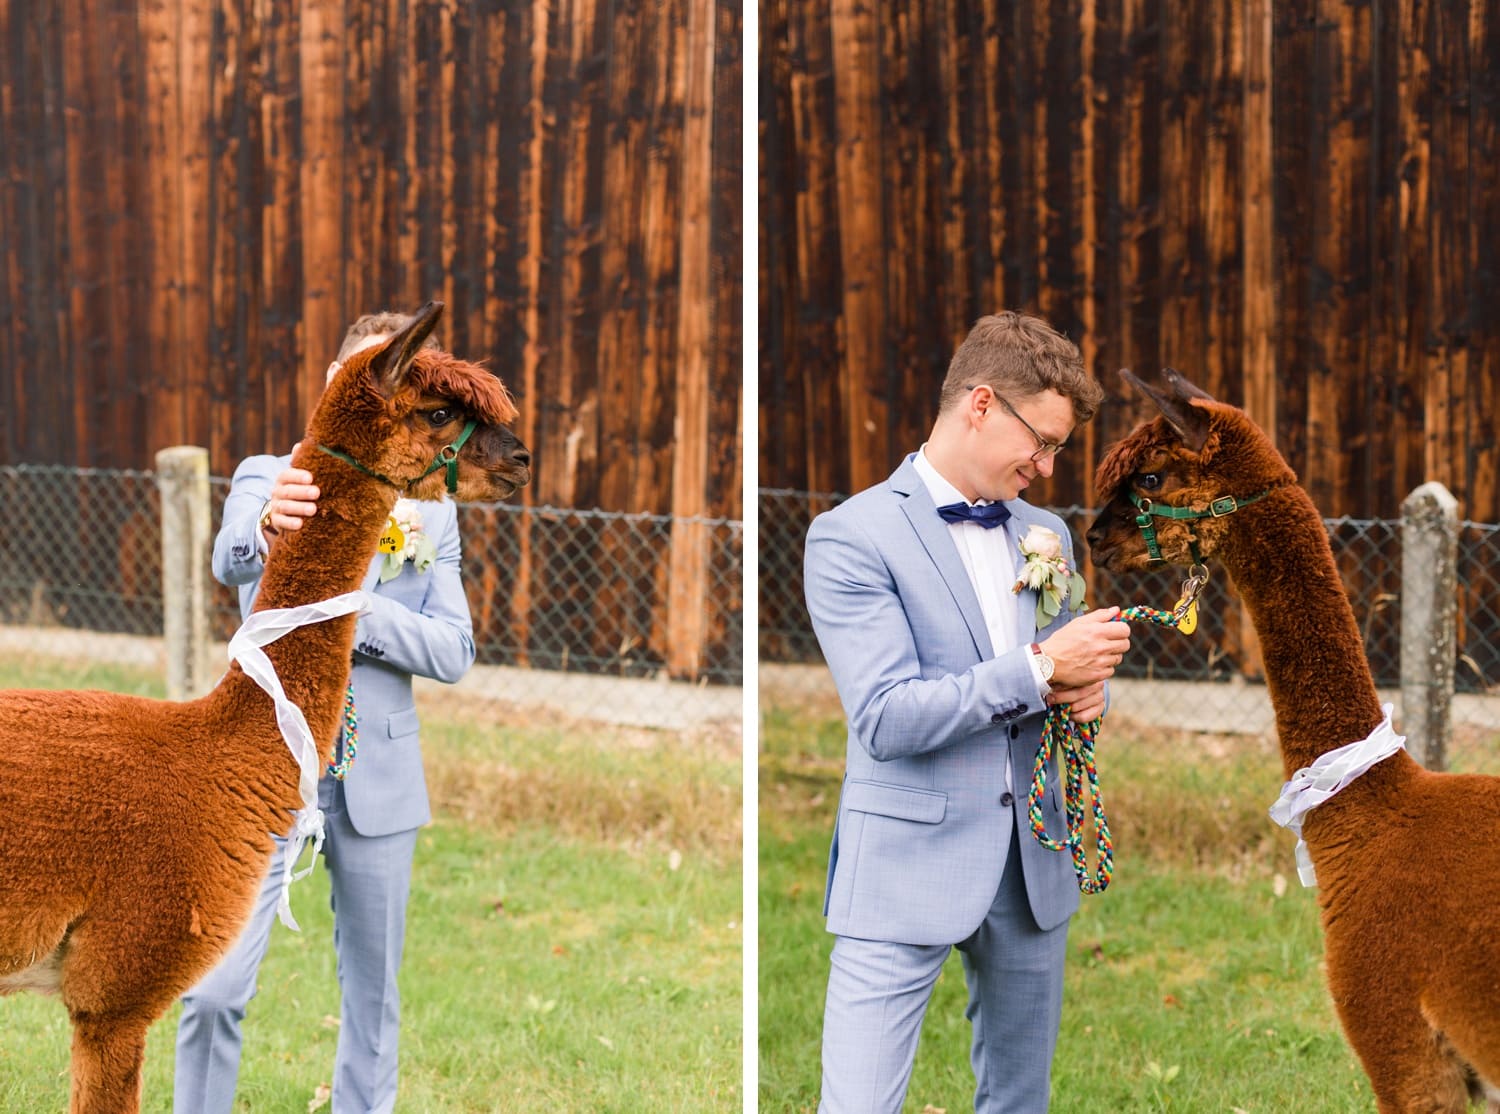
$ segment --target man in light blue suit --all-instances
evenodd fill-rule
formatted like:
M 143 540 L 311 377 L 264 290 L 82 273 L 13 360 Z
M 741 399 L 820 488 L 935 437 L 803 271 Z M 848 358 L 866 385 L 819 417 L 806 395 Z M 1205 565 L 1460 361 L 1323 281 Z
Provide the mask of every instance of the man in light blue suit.
M 411 870 L 418 828 L 431 820 L 411 685 L 413 674 L 455 683 L 475 659 L 470 612 L 460 578 L 460 544 L 454 503 L 414 501 L 424 534 L 436 545 L 433 562 L 404 560 L 397 576 L 380 580 L 384 556 L 377 556 L 364 583 L 372 610 L 358 619 L 351 675 L 358 745 L 348 767 L 348 735 L 341 734 L 335 769 L 319 781 L 319 804 L 325 815 L 324 858 L 331 880 L 341 1011 L 331 1097 L 331 1114 L 387 1114 L 395 1105 L 398 1069 L 399 1003 L 397 975 L 401 959 Z M 231 1114 L 241 1051 L 241 1026 L 269 940 L 281 891 L 285 845 L 280 839 L 269 875 L 244 934 L 213 970 L 185 997 L 178 1031 L 174 1093 L 174 1114 Z M 269 547 L 279 531 L 298 529 L 315 512 L 319 492 L 311 473 L 290 467 L 290 456 L 251 456 L 236 469 L 211 559 L 215 579 L 239 589 L 241 614 L 249 615 Z M 365 315 L 351 327 L 328 378 L 351 353 L 385 339 L 408 321 L 401 313 Z
M 966 974 L 977 1114 L 1038 1114 L 1048 1107 L 1051 1063 L 1060 1016 L 1067 923 L 1080 898 L 1068 855 L 1041 848 L 1028 829 L 1027 794 L 1046 706 L 1065 701 L 1078 719 L 1094 718 L 1105 708 L 1105 682 L 1129 647 L 1129 630 L 1114 607 L 1072 615 L 1071 604 L 1038 629 L 1035 591 L 1011 592 L 1021 570 L 1020 539 L 1055 543 L 1072 569 L 1072 544 L 1063 520 L 1019 498 L 1035 477 L 1051 475 L 1054 457 L 1077 424 L 1090 420 L 1104 393 L 1084 368 L 1077 347 L 1036 318 L 1006 312 L 979 321 L 950 362 L 932 435 L 889 478 L 813 521 L 804 560 L 806 603 L 848 719 L 847 766 L 830 858 L 824 913 L 834 940 L 824 1019 L 821 1114 L 898 1114 L 904 1101 L 923 1019 L 934 983 L 952 946 L 960 949 Z M 1063 822 L 1054 762 L 1043 810 L 1049 834 L 1061 837 Z

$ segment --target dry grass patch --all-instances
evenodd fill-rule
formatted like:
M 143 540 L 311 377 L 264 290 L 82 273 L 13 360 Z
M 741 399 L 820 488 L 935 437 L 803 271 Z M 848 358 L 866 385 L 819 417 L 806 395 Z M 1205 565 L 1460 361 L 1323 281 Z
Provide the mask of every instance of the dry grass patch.
M 1237 878 L 1253 868 L 1290 870 L 1291 837 L 1271 822 L 1266 812 L 1279 793 L 1283 778 L 1279 752 L 1273 741 L 1251 736 L 1213 735 L 1137 727 L 1126 722 L 1105 723 L 1096 752 L 1103 795 L 1118 858 L 1142 857 L 1162 866 L 1195 868 Z
M 424 706 L 424 759 L 434 807 L 501 836 L 532 826 L 634 852 L 667 849 L 704 854 L 722 863 L 739 859 L 742 819 L 738 733 L 726 728 L 676 732 L 575 722 L 478 699 L 462 697 Z

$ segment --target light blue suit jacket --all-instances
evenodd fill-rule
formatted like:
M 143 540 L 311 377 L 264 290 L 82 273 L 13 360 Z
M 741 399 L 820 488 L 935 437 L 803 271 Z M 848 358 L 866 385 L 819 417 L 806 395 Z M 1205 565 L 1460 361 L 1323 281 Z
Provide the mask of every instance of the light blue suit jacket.
M 425 531 L 437 546 L 437 561 L 424 573 L 407 561 L 398 577 L 379 584 L 380 556 L 373 561 L 363 586 L 371 595 L 371 612 L 357 620 L 352 676 L 359 729 L 359 750 L 344 783 L 347 810 L 354 829 L 363 836 L 380 836 L 421 827 L 431 819 L 412 690 L 413 673 L 451 683 L 463 677 L 475 658 L 470 611 L 460 578 L 460 544 L 454 503 L 418 501 Z M 264 565 L 257 543 L 259 515 L 278 474 L 290 465 L 290 456 L 248 457 L 235 471 L 211 558 L 213 574 L 222 584 L 238 587 L 242 617 L 250 613 Z
M 805 546 L 805 593 L 814 627 L 848 719 L 847 767 L 830 858 L 825 904 L 828 930 L 841 935 L 914 944 L 954 944 L 969 937 L 984 919 L 1000 884 L 1013 824 L 1020 824 L 1021 861 L 1029 904 L 1039 928 L 1054 928 L 1077 910 L 1079 893 L 1068 854 L 1042 849 L 1030 832 L 1026 802 L 1045 709 L 1026 657 L 1027 647 L 1073 617 L 1067 610 L 1040 632 L 1035 625 L 1036 593 L 1026 589 L 1017 598 L 1016 644 L 995 657 L 978 600 L 950 532 L 909 457 L 890 478 L 814 519 Z M 1031 524 L 1039 522 L 1060 534 L 1071 566 L 1073 545 L 1065 524 L 1055 515 L 1015 499 L 1005 529 L 1019 570 L 1017 542 Z M 1049 834 L 1060 839 L 1063 823 L 1055 759 L 1050 763 L 1043 812 Z M 1004 804 L 1006 762 L 1012 770 L 1012 799 Z

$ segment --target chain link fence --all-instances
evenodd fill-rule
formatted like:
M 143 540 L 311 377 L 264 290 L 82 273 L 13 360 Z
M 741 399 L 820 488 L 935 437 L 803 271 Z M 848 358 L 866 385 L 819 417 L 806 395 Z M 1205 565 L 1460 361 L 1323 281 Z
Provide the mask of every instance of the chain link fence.
M 1118 670 L 1114 701 L 1116 714 L 1205 730 L 1246 730 L 1269 733 L 1273 726 L 1255 631 L 1226 577 L 1218 571 L 1200 597 L 1198 631 L 1190 637 L 1150 623 L 1132 624 L 1132 651 Z M 803 600 L 802 564 L 805 535 L 814 516 L 842 502 L 843 496 L 764 488 L 759 493 L 759 649 L 762 704 L 829 698 L 831 688 Z M 1456 723 L 1500 733 L 1500 524 L 1460 522 L 1458 546 L 1458 639 Z M 1376 682 L 1399 707 L 1400 653 L 1401 520 L 1339 518 L 1325 520 L 1337 565 L 1355 613 Z M 1180 595 L 1182 571 L 1169 568 L 1120 576 L 1086 566 L 1091 604 L 1171 606 Z M 1075 506 L 1056 510 L 1079 543 L 1096 512 Z
M 743 529 L 740 521 L 498 504 L 459 504 L 464 574 L 474 626 L 477 666 L 460 686 L 518 704 L 550 706 L 572 715 L 662 727 L 740 720 L 743 646 L 741 594 Z M 0 467 L 0 628 L 11 646 L 55 646 L 69 653 L 107 652 L 145 664 L 160 664 L 162 631 L 160 500 L 154 472 L 18 465 Z M 693 529 L 706 554 L 700 642 L 691 649 L 692 667 L 670 669 L 669 591 L 673 527 Z M 214 583 L 210 618 L 215 638 L 225 642 L 240 623 L 235 591 Z M 213 528 L 217 530 L 230 481 L 210 480 Z M 119 637 L 86 642 L 84 634 Z

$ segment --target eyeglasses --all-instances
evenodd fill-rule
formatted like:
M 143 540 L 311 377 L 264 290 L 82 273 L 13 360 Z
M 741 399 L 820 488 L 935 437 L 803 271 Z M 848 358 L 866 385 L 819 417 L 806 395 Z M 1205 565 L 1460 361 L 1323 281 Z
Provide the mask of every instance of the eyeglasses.
M 1044 437 L 1022 417 L 1008 401 L 997 394 L 996 398 L 1004 407 L 1008 413 L 1023 425 L 1037 442 L 1038 448 L 1029 458 L 1034 462 L 1039 462 L 1053 457 L 1066 446 L 1062 443 L 1057 443 L 1049 441 Z

